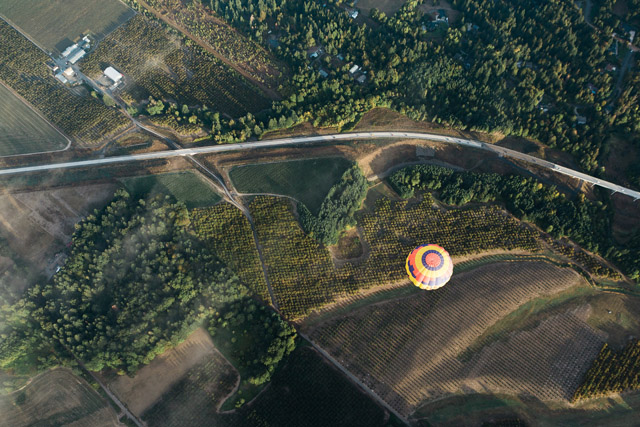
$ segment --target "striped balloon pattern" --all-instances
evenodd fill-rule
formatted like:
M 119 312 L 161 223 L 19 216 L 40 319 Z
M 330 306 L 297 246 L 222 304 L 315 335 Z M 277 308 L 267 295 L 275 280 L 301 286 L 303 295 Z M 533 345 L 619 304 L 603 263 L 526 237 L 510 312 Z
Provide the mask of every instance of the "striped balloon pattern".
M 449 254 L 445 249 L 437 245 L 431 244 L 420 246 L 414 249 L 409 255 L 406 262 L 406 271 L 412 283 L 419 288 L 427 290 L 435 290 L 445 285 L 451 277 L 453 272 L 453 263 Z

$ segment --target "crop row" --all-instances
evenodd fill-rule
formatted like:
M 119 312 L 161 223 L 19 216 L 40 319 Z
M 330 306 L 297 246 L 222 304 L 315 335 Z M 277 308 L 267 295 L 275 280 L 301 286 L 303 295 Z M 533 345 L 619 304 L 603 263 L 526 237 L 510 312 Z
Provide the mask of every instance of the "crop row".
M 103 40 L 97 48 L 82 63 L 82 69 L 91 76 L 98 77 L 105 65 L 113 65 L 136 83 L 127 87 L 123 96 L 139 101 L 143 101 L 150 97 L 166 101 L 178 102 L 182 104 L 206 106 L 233 116 L 244 115 L 247 111 L 255 112 L 268 107 L 270 103 L 241 77 L 214 57 L 195 45 L 188 47 L 177 38 L 171 35 L 158 24 L 138 15 Z
M 89 96 L 78 96 L 72 93 L 55 80 L 45 64 L 50 58 L 4 21 L 0 22 L 0 78 L 37 109 L 49 120 L 70 136 L 88 145 L 95 144 L 128 126 L 130 123 L 126 117 L 116 110 L 105 105 L 101 101 Z
M 212 207 L 193 209 L 190 214 L 192 225 L 198 237 L 202 239 L 209 247 L 230 269 L 234 271 L 251 290 L 264 301 L 270 301 L 264 276 L 255 244 L 250 224 L 242 212 L 227 203 L 220 203 Z
M 259 242 L 263 247 L 270 280 L 282 311 L 288 318 L 300 318 L 330 302 L 356 293 L 361 289 L 399 282 L 406 278 L 404 266 L 405 258 L 413 247 L 427 242 L 442 244 L 453 256 L 493 249 L 522 249 L 534 251 L 538 250 L 538 244 L 534 233 L 527 228 L 521 226 L 517 220 L 496 208 L 486 207 L 475 209 L 457 209 L 444 212 L 433 207 L 429 198 L 413 205 L 382 199 L 377 205 L 374 213 L 361 215 L 357 224 L 362 227 L 364 239 L 371 248 L 369 257 L 360 264 L 348 263 L 336 269 L 328 250 L 302 231 L 292 212 L 292 206 L 289 201 L 271 197 L 256 197 L 250 207 L 256 225 Z
M 158 11 L 162 11 L 170 19 L 206 43 L 223 56 L 228 59 L 250 75 L 254 79 L 275 88 L 278 86 L 278 80 L 282 74 L 277 65 L 266 51 L 259 45 L 243 36 L 224 22 L 213 16 L 212 12 L 200 2 L 184 2 L 180 0 L 147 0 L 147 4 Z
M 627 345 L 622 351 L 617 352 L 613 350 L 606 344 L 603 347 L 592 366 L 586 374 L 581 385 L 576 390 L 573 397 L 573 401 L 603 396 L 613 393 L 617 393 L 640 388 L 640 341 L 634 340 Z
M 432 292 L 422 292 L 411 296 L 365 307 L 329 321 L 315 329 L 311 336 L 315 340 L 391 405 L 401 412 L 410 412 L 412 407 L 425 399 L 459 391 L 464 377 L 474 375 L 471 371 L 478 359 L 466 364 L 459 359 L 460 354 L 482 336 L 483 332 L 513 310 L 537 296 L 558 292 L 571 286 L 581 278 L 570 269 L 560 269 L 548 262 L 522 262 L 488 265 L 458 277 L 454 276 L 451 283 L 443 288 Z M 539 352 L 536 346 L 543 338 L 533 341 L 534 346 L 525 353 L 518 351 L 521 346 L 507 345 L 502 351 L 508 364 L 480 363 L 477 368 L 493 378 L 470 378 L 475 381 L 483 381 L 490 387 L 500 388 L 499 377 L 512 378 L 513 368 L 523 364 L 535 362 L 530 359 Z M 532 377 L 535 381 L 529 382 L 532 394 L 543 396 L 549 392 L 555 392 L 558 386 L 546 384 L 547 377 Z M 564 341 L 557 334 L 564 335 L 563 326 L 550 329 L 553 334 L 543 333 L 545 339 L 560 344 L 555 346 L 563 349 Z M 553 371 L 553 361 L 538 367 Z

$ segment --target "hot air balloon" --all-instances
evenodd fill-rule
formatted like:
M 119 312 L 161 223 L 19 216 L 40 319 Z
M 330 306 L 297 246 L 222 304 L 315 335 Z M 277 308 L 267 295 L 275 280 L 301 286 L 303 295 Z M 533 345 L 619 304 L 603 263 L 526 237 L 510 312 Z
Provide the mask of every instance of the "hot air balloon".
M 445 285 L 451 277 L 453 272 L 453 264 L 450 256 L 447 251 L 438 245 L 430 244 L 420 246 L 414 249 L 409 255 L 406 262 L 406 270 L 412 283 L 419 288 L 427 290 L 435 290 Z

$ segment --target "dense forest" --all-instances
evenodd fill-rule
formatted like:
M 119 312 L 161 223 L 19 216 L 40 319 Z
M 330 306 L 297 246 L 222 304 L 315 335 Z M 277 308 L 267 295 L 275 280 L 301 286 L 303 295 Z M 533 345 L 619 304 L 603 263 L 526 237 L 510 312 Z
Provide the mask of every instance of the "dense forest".
M 390 106 L 416 119 L 429 120 L 461 128 L 536 138 L 553 147 L 558 147 L 575 155 L 585 169 L 595 173 L 598 169 L 598 160 L 611 129 L 623 132 L 637 131 L 640 122 L 629 101 L 640 85 L 632 78 L 627 78 L 621 92 L 628 93 L 618 99 L 613 75 L 604 70 L 607 64 L 623 61 L 609 50 L 614 41 L 607 32 L 597 30 L 586 23 L 580 10 L 571 2 L 548 2 L 541 6 L 536 0 L 483 2 L 474 0 L 456 0 L 453 7 L 462 12 L 460 20 L 449 27 L 443 38 L 435 37 L 423 26 L 433 18 L 420 10 L 421 1 L 410 0 L 395 15 L 388 17 L 374 9 L 370 21 L 358 25 L 348 17 L 343 6 L 334 1 L 320 2 L 306 1 L 296 2 L 253 0 L 246 2 L 226 2 L 211 0 L 209 6 L 217 14 L 252 38 L 265 43 L 269 32 L 275 33 L 278 43 L 275 53 L 290 64 L 295 73 L 291 80 L 296 93 L 275 106 L 273 113 L 313 120 L 315 124 L 343 126 L 358 119 L 361 114 L 374 106 Z M 360 66 L 366 77 L 365 84 L 358 84 L 348 69 L 353 64 Z M 312 61 L 307 52 L 318 47 L 324 49 L 322 57 Z M 578 116 L 586 117 L 586 123 L 578 124 Z M 320 68 L 328 74 L 325 79 L 319 73 Z M 264 129 L 272 128 L 265 121 Z
M 183 204 L 161 196 L 145 199 L 132 198 L 125 190 L 118 190 L 113 201 L 101 211 L 97 211 L 77 225 L 68 259 L 63 268 L 49 282 L 31 287 L 24 298 L 0 309 L 0 368 L 26 371 L 58 364 L 72 364 L 74 359 L 80 360 L 91 370 L 111 369 L 123 374 L 131 374 L 159 354 L 183 340 L 196 326 L 209 324 L 212 331 L 228 328 L 242 328 L 244 341 L 237 344 L 234 337 L 229 336 L 225 346 L 251 369 L 246 369 L 253 384 L 260 384 L 268 380 L 279 362 L 290 353 L 294 345 L 295 331 L 276 314 L 261 306 L 235 274 L 224 265 L 193 232 L 189 213 Z M 253 343 L 248 350 L 246 342 Z
M 534 179 L 516 175 L 485 174 L 469 172 L 457 172 L 451 169 L 433 165 L 419 165 L 401 169 L 388 179 L 402 197 L 411 197 L 418 190 L 437 192 L 439 199 L 448 204 L 459 205 L 471 202 L 503 202 L 510 212 L 521 219 L 533 222 L 556 238 L 567 236 L 587 249 L 613 261 L 630 277 L 636 281 L 640 280 L 640 267 L 637 262 L 640 256 L 640 232 L 636 232 L 635 237 L 623 245 L 614 241 L 611 232 L 612 209 L 610 205 L 588 200 L 580 193 L 574 200 L 559 192 L 555 187 L 546 186 Z

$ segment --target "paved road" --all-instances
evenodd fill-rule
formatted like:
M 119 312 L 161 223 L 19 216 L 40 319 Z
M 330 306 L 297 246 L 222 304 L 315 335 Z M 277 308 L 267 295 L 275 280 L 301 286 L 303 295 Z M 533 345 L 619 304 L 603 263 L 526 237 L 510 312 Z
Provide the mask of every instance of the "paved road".
M 274 147 L 315 143 L 326 143 L 349 140 L 394 139 L 414 139 L 438 141 L 491 152 L 503 157 L 515 159 L 563 174 L 609 190 L 615 193 L 620 193 L 636 199 L 640 199 L 640 192 L 558 165 L 548 161 L 513 150 L 479 141 L 437 134 L 410 132 L 357 132 L 304 137 L 296 137 L 259 141 L 172 150 L 77 161 L 12 168 L 0 169 L 0 175 L 9 175 L 33 172 L 60 170 L 73 168 L 106 165 L 128 162 L 205 154 L 270 147 Z

